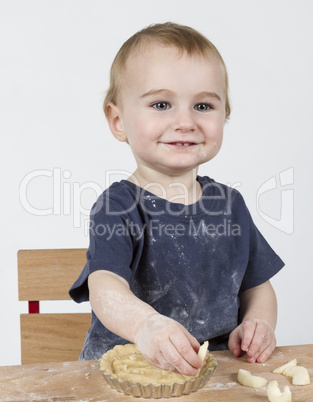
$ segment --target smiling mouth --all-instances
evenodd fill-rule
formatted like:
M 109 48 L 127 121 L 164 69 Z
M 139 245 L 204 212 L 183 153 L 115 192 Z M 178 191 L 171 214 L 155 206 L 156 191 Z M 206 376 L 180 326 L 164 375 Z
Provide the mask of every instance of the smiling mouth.
M 169 142 L 171 143 L 166 143 L 166 145 L 174 146 L 183 148 L 193 146 L 198 144 L 191 142 Z

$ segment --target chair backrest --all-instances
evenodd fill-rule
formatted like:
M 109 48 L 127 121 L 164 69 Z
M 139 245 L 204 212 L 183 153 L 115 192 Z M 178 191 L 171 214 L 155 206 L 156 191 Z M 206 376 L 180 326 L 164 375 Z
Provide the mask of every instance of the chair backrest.
M 29 313 L 20 315 L 21 333 L 21 358 L 22 364 L 31 363 L 72 361 L 78 359 L 88 330 L 91 322 L 91 313 L 56 313 L 40 314 L 39 301 L 50 300 L 70 300 L 68 290 L 77 278 L 86 263 L 86 249 L 50 249 L 48 250 L 18 250 L 18 285 L 20 301 L 29 301 Z

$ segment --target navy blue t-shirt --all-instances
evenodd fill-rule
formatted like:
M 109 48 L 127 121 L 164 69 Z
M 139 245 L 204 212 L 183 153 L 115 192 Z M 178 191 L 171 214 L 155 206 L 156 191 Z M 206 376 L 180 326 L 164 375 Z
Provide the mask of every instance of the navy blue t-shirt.
M 90 244 L 87 254 L 87 262 L 81 274 L 70 290 L 70 296 L 77 302 L 89 301 L 89 294 L 87 280 L 89 274 L 97 270 L 109 270 L 119 275 L 128 281 L 131 290 L 136 296 L 150 305 L 159 313 L 177 320 L 202 344 L 205 340 L 210 340 L 210 350 L 227 349 L 229 334 L 238 325 L 239 293 L 264 283 L 277 273 L 284 265 L 255 226 L 242 197 L 238 191 L 209 178 L 197 176 L 204 195 L 197 203 L 190 205 L 172 203 L 149 192 L 126 180 L 114 183 L 101 195 L 91 210 L 90 227 Z M 97 359 L 117 344 L 124 344 L 128 342 L 114 334 L 104 327 L 93 312 L 92 323 L 87 335 L 80 359 Z

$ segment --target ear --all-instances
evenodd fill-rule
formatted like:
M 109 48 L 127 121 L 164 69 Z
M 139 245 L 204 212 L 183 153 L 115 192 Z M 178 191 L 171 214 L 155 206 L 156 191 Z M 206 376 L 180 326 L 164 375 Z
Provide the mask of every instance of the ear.
M 116 139 L 122 142 L 126 142 L 127 141 L 127 137 L 124 131 L 123 123 L 122 121 L 121 112 L 118 106 L 112 103 L 108 103 L 106 107 L 106 116 L 108 123 L 109 126 L 112 133 Z

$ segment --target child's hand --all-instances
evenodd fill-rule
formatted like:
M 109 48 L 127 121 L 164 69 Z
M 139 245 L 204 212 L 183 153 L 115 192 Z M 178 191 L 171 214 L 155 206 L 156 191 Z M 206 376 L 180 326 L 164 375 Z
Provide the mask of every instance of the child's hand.
M 228 344 L 230 349 L 236 357 L 240 357 L 241 351 L 247 352 L 249 363 L 259 362 L 260 363 L 268 359 L 276 345 L 276 340 L 274 330 L 270 324 L 265 320 L 249 318 L 244 320 L 230 335 Z
M 184 327 L 174 320 L 159 314 L 154 314 L 144 320 L 136 330 L 135 337 L 135 341 L 141 352 L 150 363 L 162 369 L 179 372 L 188 376 L 197 375 L 199 370 L 202 366 L 202 362 L 195 350 L 199 350 L 200 345 L 197 341 Z

